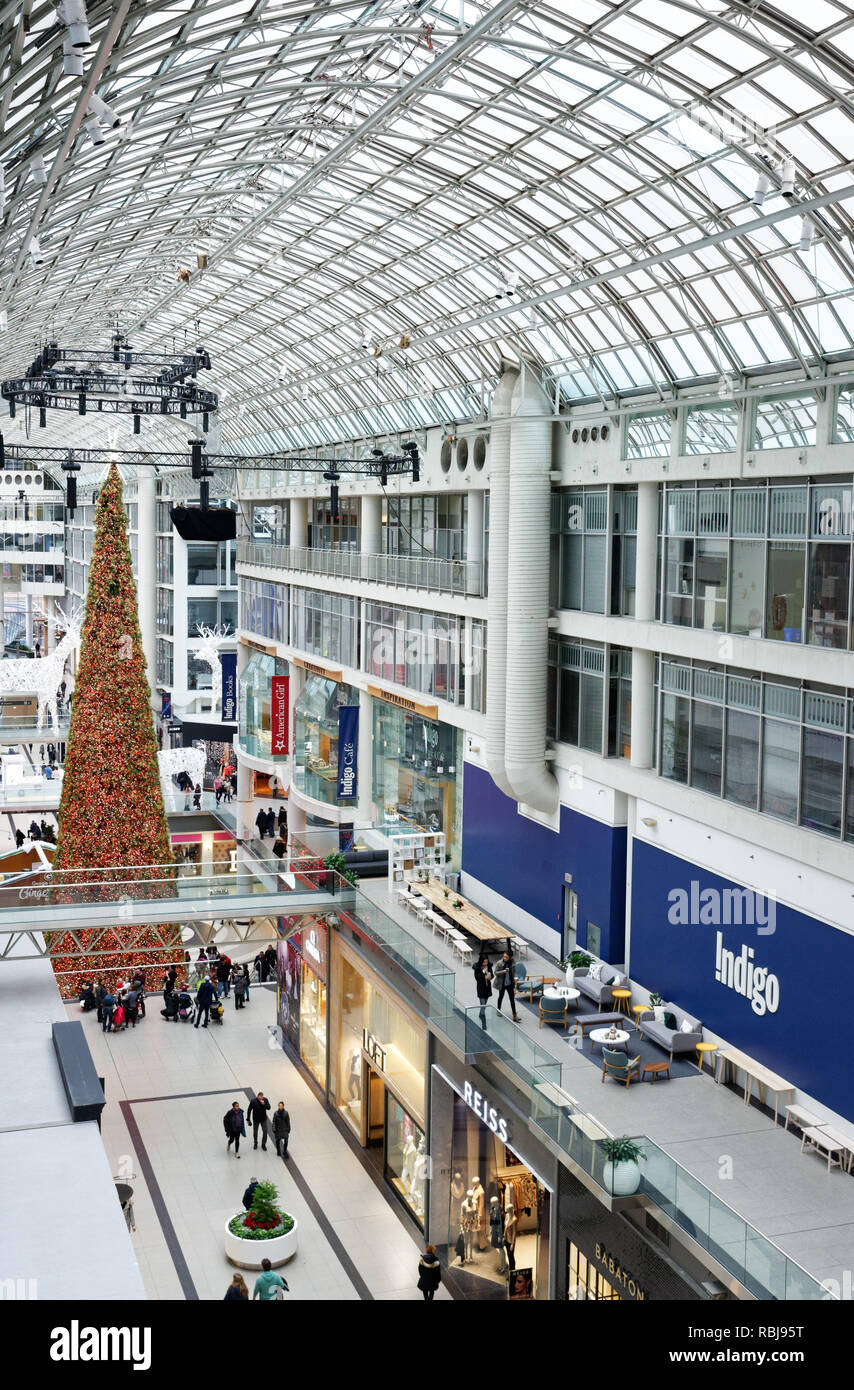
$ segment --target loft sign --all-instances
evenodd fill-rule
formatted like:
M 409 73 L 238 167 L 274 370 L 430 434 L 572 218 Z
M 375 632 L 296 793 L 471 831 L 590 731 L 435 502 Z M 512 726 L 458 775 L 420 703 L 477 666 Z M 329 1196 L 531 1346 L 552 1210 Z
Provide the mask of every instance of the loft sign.
M 507 1143 L 509 1136 L 507 1121 L 494 1106 L 489 1105 L 487 1098 L 478 1090 L 474 1089 L 471 1083 L 466 1081 L 463 1086 L 463 1098 L 465 1103 L 502 1142 Z
M 378 1041 L 370 1032 L 367 1028 L 363 1028 L 362 1039 L 363 1050 L 364 1050 L 381 1071 L 385 1071 L 386 1057 L 386 1052 Z

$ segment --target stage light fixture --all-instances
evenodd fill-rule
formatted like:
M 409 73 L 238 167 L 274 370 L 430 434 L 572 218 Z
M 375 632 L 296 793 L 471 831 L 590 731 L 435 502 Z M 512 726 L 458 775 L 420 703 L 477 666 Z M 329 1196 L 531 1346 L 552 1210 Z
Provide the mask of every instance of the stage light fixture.
M 30 162 L 30 173 L 33 180 L 37 187 L 43 187 L 47 182 L 47 171 L 44 159 L 42 155 L 35 155 Z
M 101 125 L 95 116 L 84 122 L 84 128 L 93 145 L 98 146 L 105 144 L 105 137 Z
M 44 256 L 37 238 L 33 236 L 28 245 L 27 251 L 30 257 L 32 266 L 35 267 L 41 266 L 44 262 Z
M 94 117 L 104 126 L 109 129 L 113 129 L 119 126 L 121 122 L 120 116 L 105 101 L 93 92 L 87 107 L 87 115 Z
M 62 46 L 64 75 L 83 77 L 83 55 L 73 46 L 70 35 L 66 35 Z
M 808 252 L 811 248 L 813 244 L 815 235 L 815 225 L 809 215 L 804 215 L 801 221 L 799 247 L 802 253 Z
M 72 48 L 79 49 L 88 47 L 91 42 L 85 5 L 84 0 L 61 0 L 57 7 L 58 17 L 68 30 L 68 40 Z
M 752 199 L 753 204 L 757 207 L 761 207 L 764 202 L 766 196 L 771 187 L 771 179 L 768 173 L 763 171 L 759 173 L 755 190 Z
M 779 174 L 781 183 L 781 191 L 784 196 L 792 196 L 794 192 L 794 185 L 796 173 L 796 167 L 793 160 L 787 160 L 782 163 Z

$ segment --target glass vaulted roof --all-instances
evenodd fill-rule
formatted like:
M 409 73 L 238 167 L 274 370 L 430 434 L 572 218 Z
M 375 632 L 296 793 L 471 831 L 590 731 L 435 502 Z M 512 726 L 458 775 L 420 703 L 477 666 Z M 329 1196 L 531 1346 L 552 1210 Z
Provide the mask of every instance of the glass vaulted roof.
M 139 348 L 204 343 L 214 360 L 225 447 L 290 449 L 477 416 L 505 358 L 532 361 L 561 403 L 598 398 L 786 364 L 820 377 L 829 360 L 854 352 L 854 7 L 826 0 L 619 0 L 498 0 L 325 1 L 116 0 L 87 6 L 92 39 L 81 77 L 64 75 L 58 8 L 35 0 L 31 6 L 0 5 L 0 152 L 5 178 L 5 213 L 0 236 L 0 305 L 9 315 L 0 350 L 3 375 L 24 367 L 43 338 L 105 346 L 116 322 Z M 91 89 L 122 118 L 96 145 L 81 123 Z M 49 174 L 47 187 L 33 181 L 30 162 L 41 155 Z M 25 254 L 33 234 L 42 248 L 41 266 Z

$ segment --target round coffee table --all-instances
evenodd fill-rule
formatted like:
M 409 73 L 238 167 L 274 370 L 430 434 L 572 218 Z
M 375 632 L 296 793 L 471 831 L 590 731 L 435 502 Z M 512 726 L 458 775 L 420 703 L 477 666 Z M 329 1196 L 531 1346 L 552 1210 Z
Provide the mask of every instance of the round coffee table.
M 698 1066 L 698 1070 L 702 1071 L 706 1052 L 712 1054 L 718 1047 L 718 1043 L 702 1042 L 696 1045 L 696 1050 L 699 1057 Z M 714 1059 L 710 1055 L 710 1068 L 714 1072 Z
M 580 996 L 580 990 L 567 986 L 550 987 L 543 990 L 543 997 L 549 999 L 564 999 L 570 1002 L 576 1001 Z
M 590 1050 L 592 1054 L 593 1042 L 615 1049 L 621 1048 L 628 1052 L 627 1044 L 630 1036 L 627 1031 L 616 1029 L 616 1036 L 611 1036 L 611 1028 L 592 1029 L 589 1035 L 591 1043 Z
M 670 1065 L 669 1061 L 655 1061 L 657 1062 L 646 1063 L 643 1067 L 643 1075 L 648 1076 L 651 1084 L 654 1084 L 657 1076 L 666 1074 L 668 1081 L 670 1078 Z

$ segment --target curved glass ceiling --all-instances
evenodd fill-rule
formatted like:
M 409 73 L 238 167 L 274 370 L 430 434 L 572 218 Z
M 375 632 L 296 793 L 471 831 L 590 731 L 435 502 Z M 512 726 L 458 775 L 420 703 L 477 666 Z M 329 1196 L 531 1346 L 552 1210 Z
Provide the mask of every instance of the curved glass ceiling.
M 225 447 L 289 449 L 477 416 L 504 359 L 527 358 L 564 402 L 620 393 L 788 364 L 821 376 L 829 359 L 854 352 L 854 8 L 824 0 L 788 0 L 785 9 L 761 1 L 573 0 L 559 3 L 379 0 L 375 4 L 119 0 L 87 7 L 92 37 L 82 78 L 64 75 L 57 7 L 36 2 L 25 34 L 19 6 L 3 6 L 0 48 L 0 154 L 5 172 L 6 208 L 0 243 L 0 306 L 8 311 L 8 332 L 0 338 L 3 374 L 25 367 L 42 337 L 103 346 L 117 321 L 139 348 L 203 341 L 214 359 Z M 82 126 L 88 77 L 123 123 L 94 145 Z M 33 180 L 30 161 L 41 155 L 49 175 L 46 189 Z M 25 254 L 35 234 L 43 264 Z

